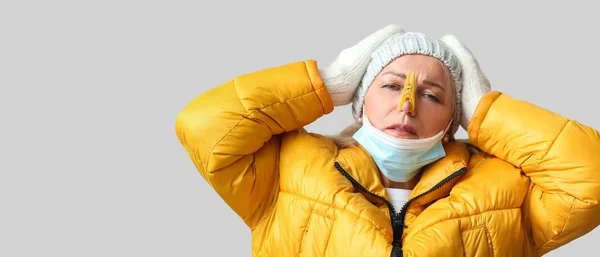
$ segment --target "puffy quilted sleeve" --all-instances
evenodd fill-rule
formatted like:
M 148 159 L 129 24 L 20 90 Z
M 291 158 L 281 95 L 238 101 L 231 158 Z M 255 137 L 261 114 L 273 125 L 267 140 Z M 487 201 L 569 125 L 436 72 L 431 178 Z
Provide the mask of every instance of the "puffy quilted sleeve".
M 301 128 L 333 110 L 332 100 L 319 75 L 315 61 L 309 60 L 275 67 L 239 76 L 198 96 L 185 106 L 176 118 L 176 135 L 199 172 L 208 183 L 244 221 L 250 227 L 254 227 L 271 208 L 277 196 L 278 186 L 278 167 L 279 141 L 277 135 Z
M 523 205 L 523 209 L 530 236 L 537 251 L 540 256 L 569 242 L 591 231 L 600 224 L 600 135 L 598 131 L 527 102 L 514 99 L 499 92 L 491 92 L 481 99 L 468 130 L 470 140 L 481 149 L 504 160 L 521 169 L 532 182 Z

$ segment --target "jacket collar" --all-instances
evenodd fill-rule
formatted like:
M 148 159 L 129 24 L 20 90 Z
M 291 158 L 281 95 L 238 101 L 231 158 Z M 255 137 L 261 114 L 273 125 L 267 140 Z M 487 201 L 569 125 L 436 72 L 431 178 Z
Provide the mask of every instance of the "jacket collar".
M 459 142 L 452 142 L 443 146 L 446 153 L 445 157 L 429 165 L 424 167 L 420 174 L 420 180 L 410 194 L 410 199 L 421 196 L 411 204 L 411 213 L 416 214 L 422 210 L 424 206 L 431 202 L 441 198 L 447 195 L 458 179 L 454 179 L 449 181 L 440 187 L 432 190 L 436 185 L 443 181 L 452 174 L 467 166 L 470 155 L 466 144 Z M 382 183 L 379 170 L 374 160 L 371 156 L 364 148 L 359 145 L 355 145 L 341 150 L 337 159 L 339 163 L 348 173 L 352 177 L 366 189 L 375 194 L 383 197 L 389 200 L 390 199 Z

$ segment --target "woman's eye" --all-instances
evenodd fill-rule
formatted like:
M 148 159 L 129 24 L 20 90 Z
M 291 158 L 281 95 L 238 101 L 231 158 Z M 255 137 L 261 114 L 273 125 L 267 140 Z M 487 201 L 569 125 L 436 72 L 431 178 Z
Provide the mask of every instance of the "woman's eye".
M 393 84 L 387 84 L 383 86 L 385 87 L 383 88 L 385 88 L 393 90 L 401 90 L 402 88 L 401 86 Z
M 424 94 L 426 98 L 428 98 L 433 101 L 438 103 L 440 102 L 438 98 L 437 99 L 434 95 L 430 94 L 426 94 L 428 93 Z

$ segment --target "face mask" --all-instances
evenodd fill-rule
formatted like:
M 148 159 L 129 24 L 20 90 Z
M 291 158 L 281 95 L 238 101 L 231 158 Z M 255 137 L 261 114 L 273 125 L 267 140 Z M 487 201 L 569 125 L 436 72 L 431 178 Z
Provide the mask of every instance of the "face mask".
M 441 140 L 452 121 L 445 130 L 432 137 L 424 139 L 403 139 L 394 137 L 372 126 L 367 117 L 363 114 L 363 125 L 353 136 L 372 156 L 377 164 L 381 172 L 389 179 L 396 182 L 405 182 L 415 177 L 422 167 L 446 156 Z

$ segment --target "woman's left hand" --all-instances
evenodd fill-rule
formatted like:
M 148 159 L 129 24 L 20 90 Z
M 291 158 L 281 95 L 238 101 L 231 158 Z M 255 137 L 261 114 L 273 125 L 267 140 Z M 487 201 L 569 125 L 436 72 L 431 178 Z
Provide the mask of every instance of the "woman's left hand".
M 453 35 L 445 35 L 441 39 L 452 51 L 457 58 L 462 67 L 462 72 L 461 76 L 462 84 L 461 99 L 457 99 L 462 101 L 462 110 L 460 124 L 464 129 L 468 131 L 468 127 L 474 112 L 481 98 L 491 91 L 491 86 L 489 81 L 481 69 L 477 60 L 468 48 L 457 38 Z

